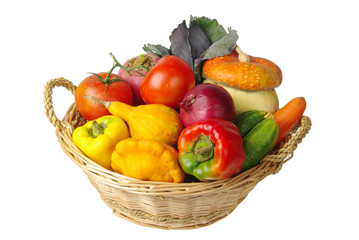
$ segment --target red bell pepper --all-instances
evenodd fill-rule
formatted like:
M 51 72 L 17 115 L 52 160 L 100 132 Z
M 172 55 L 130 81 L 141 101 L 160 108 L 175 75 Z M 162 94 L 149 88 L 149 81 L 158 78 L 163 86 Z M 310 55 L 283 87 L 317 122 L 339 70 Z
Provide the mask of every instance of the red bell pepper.
M 184 129 L 178 140 L 179 161 L 183 170 L 188 174 L 195 176 L 198 179 L 202 181 L 218 180 L 228 178 L 241 171 L 242 166 L 245 160 L 245 155 L 242 146 L 242 140 L 240 132 L 236 126 L 232 122 L 221 119 L 206 119 Z

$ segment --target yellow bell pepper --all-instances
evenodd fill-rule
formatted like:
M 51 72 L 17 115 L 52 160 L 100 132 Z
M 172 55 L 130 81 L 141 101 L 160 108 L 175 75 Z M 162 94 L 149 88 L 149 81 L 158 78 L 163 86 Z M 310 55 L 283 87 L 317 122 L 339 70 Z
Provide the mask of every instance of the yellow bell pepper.
M 112 115 L 108 115 L 99 118 L 95 120 L 88 122 L 82 126 L 75 129 L 72 135 L 72 139 L 74 144 L 88 157 L 92 160 L 106 169 L 111 170 L 111 156 L 118 142 L 129 137 L 130 137 L 129 131 L 126 124 L 121 118 Z
M 185 174 L 182 169 L 179 163 L 177 150 L 165 143 L 155 140 L 140 140 L 133 138 L 128 138 L 118 143 L 115 150 L 112 155 L 112 169 L 117 172 L 126 176 L 142 180 L 180 183 L 184 181 Z

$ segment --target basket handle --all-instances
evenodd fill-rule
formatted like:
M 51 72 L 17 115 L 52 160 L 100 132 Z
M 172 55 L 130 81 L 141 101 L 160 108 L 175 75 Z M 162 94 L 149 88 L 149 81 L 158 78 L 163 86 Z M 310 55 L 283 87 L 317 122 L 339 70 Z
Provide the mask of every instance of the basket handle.
M 273 174 L 274 174 L 278 173 L 281 169 L 284 163 L 291 159 L 293 157 L 293 153 L 296 148 L 297 148 L 298 144 L 302 142 L 303 138 L 306 136 L 309 131 L 311 127 L 311 122 L 310 118 L 306 116 L 302 116 L 301 120 L 300 121 L 297 126 L 292 129 L 294 130 L 290 131 L 295 133 L 292 136 L 288 135 L 286 136 L 290 138 L 289 139 L 283 146 L 281 146 L 276 154 L 270 154 L 265 157 L 261 162 L 274 162 L 278 163 L 277 168 Z
M 74 95 L 76 90 L 76 86 L 70 81 L 66 79 L 62 78 L 57 78 L 49 80 L 45 85 L 44 88 L 43 96 L 44 94 L 44 104 L 46 116 L 47 116 L 49 120 L 56 129 L 61 128 L 66 128 L 71 127 L 69 123 L 65 122 L 59 120 L 56 115 L 53 107 L 52 96 L 53 92 L 52 90 L 56 87 L 64 87 L 67 89 Z

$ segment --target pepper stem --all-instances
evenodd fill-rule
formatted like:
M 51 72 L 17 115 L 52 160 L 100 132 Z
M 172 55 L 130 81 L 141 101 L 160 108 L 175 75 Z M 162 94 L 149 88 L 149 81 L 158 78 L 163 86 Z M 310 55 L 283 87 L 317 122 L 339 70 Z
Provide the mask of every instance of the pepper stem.
M 209 137 L 202 134 L 199 138 L 195 143 L 192 150 L 193 155 L 195 160 L 199 162 L 202 162 L 207 161 L 213 158 L 214 154 L 214 150 L 215 146 L 214 145 Z
M 96 120 L 94 120 L 89 130 L 89 135 L 94 138 L 95 138 L 100 135 L 103 134 L 105 129 L 106 129 L 106 125 L 104 124 L 98 124 Z

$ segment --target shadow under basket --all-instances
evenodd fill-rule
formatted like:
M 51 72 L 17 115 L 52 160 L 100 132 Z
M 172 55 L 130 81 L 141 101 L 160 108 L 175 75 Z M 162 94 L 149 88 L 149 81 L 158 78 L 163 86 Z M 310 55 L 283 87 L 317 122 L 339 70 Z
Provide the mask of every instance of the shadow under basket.
M 293 157 L 293 153 L 297 146 L 309 131 L 311 126 L 311 119 L 304 115 L 294 128 L 272 152 L 262 159 L 260 164 L 240 174 L 224 180 L 205 182 L 172 183 L 144 181 L 131 178 L 122 175 L 105 169 L 86 157 L 72 142 L 72 132 L 77 127 L 83 125 L 86 121 L 79 113 L 74 102 L 70 107 L 62 120 L 57 118 L 53 108 L 52 99 L 52 90 L 58 86 L 64 87 L 74 94 L 76 87 L 73 83 L 63 78 L 56 78 L 47 82 L 44 88 L 44 94 L 45 112 L 50 122 L 54 125 L 59 142 L 63 150 L 84 172 L 88 177 L 93 186 L 97 189 L 102 199 L 112 210 L 115 215 L 140 225 L 165 229 L 188 229 L 197 228 L 209 225 L 229 215 L 246 197 L 251 190 L 262 180 L 269 175 L 274 174 L 281 170 L 283 164 Z

